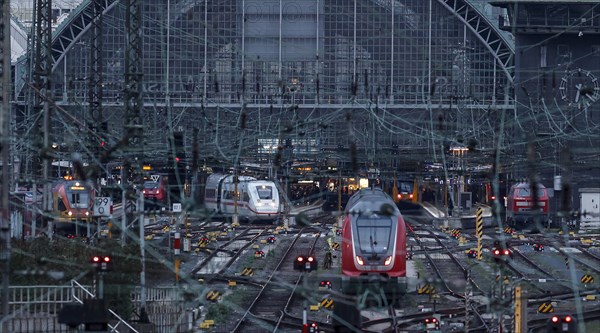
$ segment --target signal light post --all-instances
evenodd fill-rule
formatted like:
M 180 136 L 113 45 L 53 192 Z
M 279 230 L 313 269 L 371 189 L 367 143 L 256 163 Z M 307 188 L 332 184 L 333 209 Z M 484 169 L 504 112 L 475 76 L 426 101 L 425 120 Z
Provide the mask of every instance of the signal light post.
M 439 318 L 435 317 L 430 317 L 432 318 L 426 318 L 424 321 L 424 323 L 425 331 L 430 332 L 435 331 L 439 331 L 440 329 L 440 322 Z
M 315 257 L 311 256 L 307 256 L 299 255 L 294 261 L 293 266 L 295 270 L 302 272 L 305 274 L 314 270 L 318 269 L 318 263 Z M 316 332 L 317 328 L 313 327 L 309 327 L 307 320 L 307 298 L 305 295 L 304 299 L 303 316 L 303 325 L 302 332 Z M 305 291 L 308 290 L 307 281 L 306 277 L 303 275 L 303 287 Z
M 98 279 L 98 288 L 97 295 L 98 299 L 104 299 L 104 294 L 103 275 L 108 271 L 112 270 L 112 263 L 111 265 L 112 260 L 110 256 L 104 256 L 94 255 L 90 260 L 91 265 L 94 269 L 94 279 Z
M 577 325 L 573 317 L 569 315 L 562 316 L 554 315 L 549 320 L 547 326 L 547 332 L 565 332 L 570 333 L 577 332 Z

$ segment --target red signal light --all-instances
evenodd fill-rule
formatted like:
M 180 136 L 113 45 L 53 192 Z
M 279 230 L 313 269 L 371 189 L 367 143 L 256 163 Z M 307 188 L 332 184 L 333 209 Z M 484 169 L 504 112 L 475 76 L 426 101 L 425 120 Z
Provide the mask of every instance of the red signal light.
M 92 259 L 93 262 L 99 262 L 100 261 L 100 257 L 96 256 L 95 255 Z
M 314 258 L 311 256 L 306 259 L 310 262 L 313 262 Z
M 500 250 L 496 249 L 494 251 L 494 255 L 500 255 Z
M 572 317 L 567 315 L 564 319 L 565 322 L 568 323 L 569 323 L 573 320 Z
M 299 262 L 301 262 L 305 259 L 304 258 L 300 256 L 300 257 L 297 258 L 298 263 Z
M 103 259 L 103 261 L 107 263 L 111 261 L 111 258 L 107 256 L 106 255 Z
M 556 316 L 553 316 L 551 319 L 551 320 L 553 323 L 557 323 L 559 320 L 560 319 Z
M 504 251 L 504 255 L 509 255 L 510 253 L 511 252 L 507 249 L 505 250 Z
M 175 161 L 178 162 L 180 162 L 180 158 L 179 157 L 175 157 Z

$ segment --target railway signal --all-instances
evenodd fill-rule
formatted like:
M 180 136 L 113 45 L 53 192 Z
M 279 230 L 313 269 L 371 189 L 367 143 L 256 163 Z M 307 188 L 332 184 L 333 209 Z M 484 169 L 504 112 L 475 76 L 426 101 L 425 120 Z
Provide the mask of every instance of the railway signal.
M 302 329 L 302 333 L 314 333 L 318 332 L 318 326 L 316 322 L 312 322 L 311 324 L 305 323 L 307 324 L 303 324 Z
M 112 260 L 110 256 L 100 256 L 96 255 L 96 256 L 91 257 L 90 262 L 95 269 L 100 272 L 105 272 L 111 270 L 112 268 L 111 262 Z
M 320 289 L 331 289 L 332 287 L 331 281 L 327 280 L 324 280 L 320 282 L 319 290 Z
M 540 252 L 544 251 L 544 246 L 541 244 L 534 244 L 533 247 L 534 250 L 538 252 Z
M 509 249 L 496 247 L 492 249 L 492 253 L 494 258 L 495 263 L 504 262 L 507 260 L 512 257 L 512 253 Z
M 439 320 L 437 318 L 433 317 L 429 318 L 424 319 L 425 330 L 427 331 L 432 330 L 439 330 L 440 328 Z
M 546 332 L 566 332 L 570 333 L 572 332 L 576 332 L 576 326 L 575 321 L 573 317 L 569 315 L 560 316 L 558 315 L 554 315 L 549 319 Z
M 316 270 L 318 266 L 318 264 L 316 258 L 312 256 L 299 256 L 295 259 L 294 264 L 294 269 L 300 271 L 309 271 Z

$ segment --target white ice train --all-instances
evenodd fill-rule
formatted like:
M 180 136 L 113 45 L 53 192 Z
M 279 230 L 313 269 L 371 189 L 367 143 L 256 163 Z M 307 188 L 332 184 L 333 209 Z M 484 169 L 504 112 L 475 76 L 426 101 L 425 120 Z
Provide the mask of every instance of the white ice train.
M 238 179 L 237 211 L 240 221 L 267 221 L 276 222 L 280 216 L 280 201 L 278 189 L 273 181 L 261 180 L 252 177 L 244 176 L 239 176 Z M 204 200 L 206 209 L 225 216 L 232 216 L 235 208 L 234 195 L 235 190 L 234 176 L 223 174 L 212 174 L 206 179 L 205 186 Z

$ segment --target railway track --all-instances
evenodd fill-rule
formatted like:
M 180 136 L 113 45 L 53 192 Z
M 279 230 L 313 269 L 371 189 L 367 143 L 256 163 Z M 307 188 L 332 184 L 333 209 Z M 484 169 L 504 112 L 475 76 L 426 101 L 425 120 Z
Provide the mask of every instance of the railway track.
M 307 242 L 303 239 L 305 234 L 301 230 L 295 237 L 293 241 L 284 253 L 274 269 L 265 282 L 265 283 L 242 316 L 233 327 L 228 328 L 227 331 L 234 332 L 264 332 L 269 331 L 273 332 L 281 327 L 297 326 L 293 328 L 300 328 L 302 323 L 296 320 L 291 323 L 285 320 L 285 310 L 295 295 L 298 286 L 302 280 L 302 275 L 300 272 L 293 270 L 293 261 L 297 255 L 302 254 L 306 255 L 312 253 L 319 236 L 317 235 Z
M 227 268 L 229 268 L 238 258 L 243 252 L 246 249 L 252 245 L 252 243 L 262 236 L 269 230 L 266 228 L 257 229 L 255 228 L 246 228 L 228 241 L 220 244 L 215 248 L 206 248 L 211 250 L 208 255 L 191 270 L 190 274 L 195 275 L 203 269 L 210 265 L 213 259 L 217 256 L 219 252 L 227 252 L 232 254 L 226 263 L 220 265 L 221 267 L 211 274 L 211 276 L 216 275 L 223 274 Z M 229 249 L 233 244 L 238 244 L 235 248 Z M 239 245 L 239 242 L 243 242 L 243 245 Z M 255 234 L 251 232 L 255 230 Z
M 471 266 L 466 266 L 455 256 L 456 247 L 449 246 L 437 236 L 433 230 L 421 227 L 420 230 L 411 229 L 415 240 L 422 251 L 430 266 L 438 278 L 433 282 L 434 286 L 442 286 L 446 294 L 457 300 L 457 307 L 464 307 L 466 297 L 471 297 L 471 295 L 467 295 L 467 286 L 474 288 L 474 292 L 481 294 L 485 294 L 484 290 L 470 274 Z M 480 316 L 480 312 L 476 304 L 472 303 L 469 308 L 469 312 L 475 315 L 477 319 L 477 324 L 488 330 L 486 321 Z M 423 239 L 421 239 L 426 237 L 434 240 L 436 244 L 433 249 L 437 250 L 441 249 L 441 253 L 429 253 L 429 250 L 433 247 L 424 245 Z M 450 261 L 453 265 L 447 265 Z M 440 291 L 435 292 L 440 294 Z

